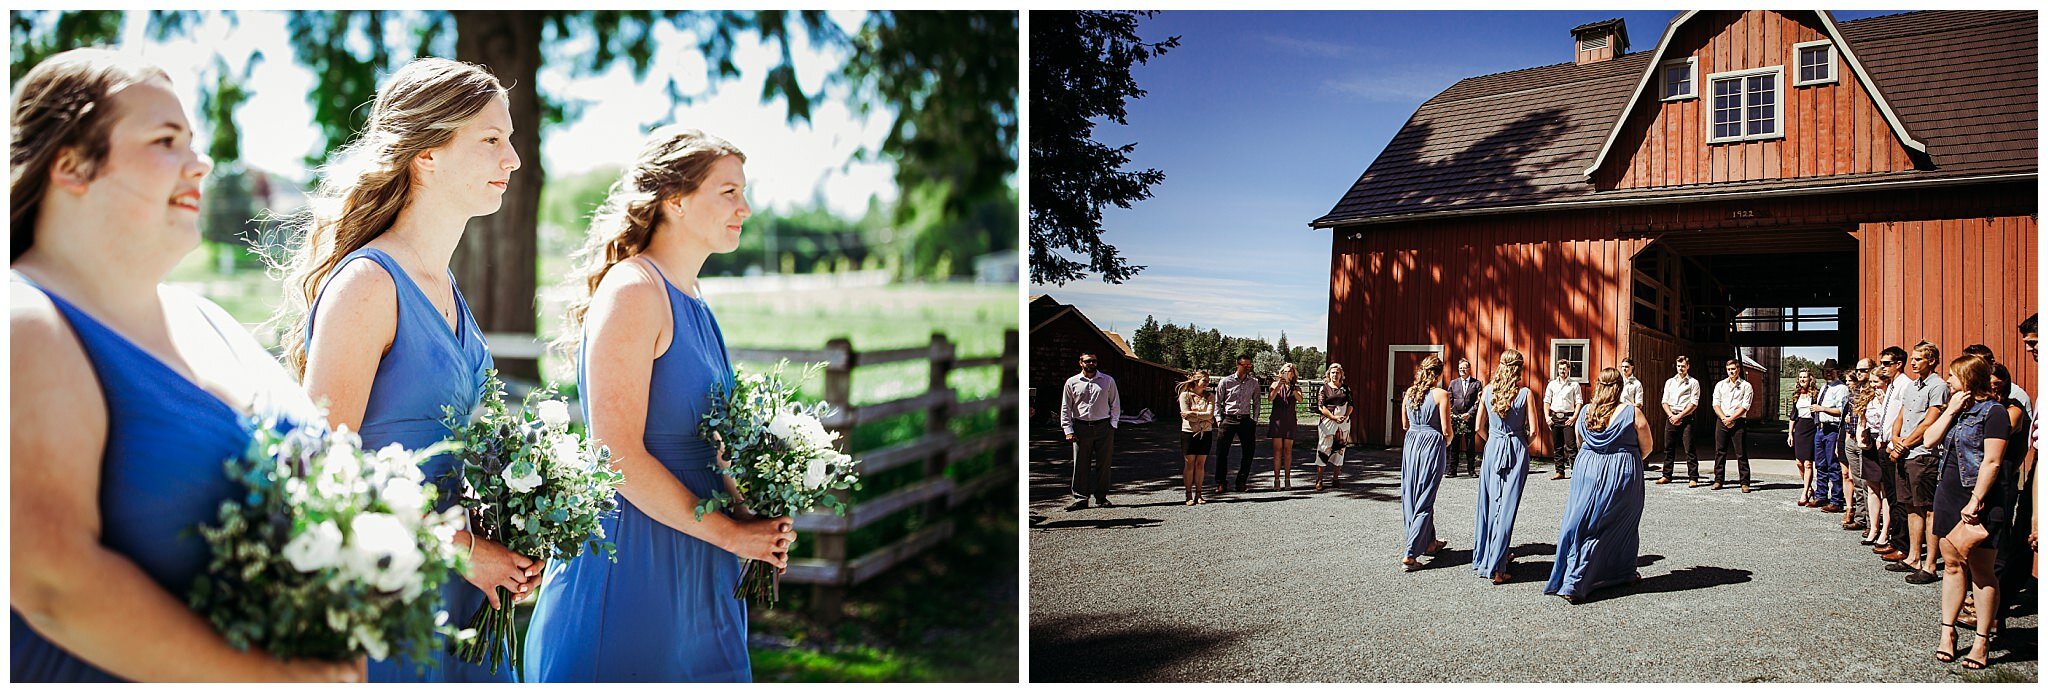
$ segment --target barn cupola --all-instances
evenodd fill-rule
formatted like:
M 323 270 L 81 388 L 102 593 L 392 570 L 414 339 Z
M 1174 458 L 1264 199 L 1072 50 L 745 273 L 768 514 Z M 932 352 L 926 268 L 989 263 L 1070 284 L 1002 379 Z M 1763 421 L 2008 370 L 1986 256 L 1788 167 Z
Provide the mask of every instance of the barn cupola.
M 1575 45 L 1575 64 L 1585 64 L 1601 62 L 1626 54 L 1628 49 L 1628 41 L 1624 22 L 1620 17 L 1581 25 L 1571 30 Z

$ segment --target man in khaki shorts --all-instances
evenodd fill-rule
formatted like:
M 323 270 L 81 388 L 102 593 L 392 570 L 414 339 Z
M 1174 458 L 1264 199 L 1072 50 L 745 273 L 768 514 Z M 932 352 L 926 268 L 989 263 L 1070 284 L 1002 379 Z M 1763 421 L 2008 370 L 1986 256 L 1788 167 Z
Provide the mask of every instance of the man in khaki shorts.
M 1939 416 L 1950 393 L 1945 381 L 1934 373 L 1940 358 L 1938 346 L 1923 341 L 1912 350 L 1907 362 L 1907 379 L 1899 384 L 1901 408 L 1898 418 L 1888 424 L 1895 435 L 1889 449 L 1894 456 L 1903 458 L 1901 479 L 1896 491 L 1907 510 L 1908 547 L 1905 561 L 1886 569 L 1908 573 L 1906 581 L 1916 584 L 1931 584 L 1941 580 L 1934 572 L 1935 544 L 1932 529 L 1931 512 L 1939 470 L 1938 441 L 1924 439 L 1925 432 Z

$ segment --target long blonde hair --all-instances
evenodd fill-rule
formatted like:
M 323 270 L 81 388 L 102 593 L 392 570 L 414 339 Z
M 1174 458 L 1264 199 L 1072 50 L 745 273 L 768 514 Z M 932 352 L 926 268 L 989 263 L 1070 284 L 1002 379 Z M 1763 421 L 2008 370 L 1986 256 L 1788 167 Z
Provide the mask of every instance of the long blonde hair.
M 97 48 L 79 48 L 56 54 L 36 64 L 15 86 L 16 91 L 11 108 L 10 185 L 11 261 L 20 258 L 34 244 L 34 230 L 48 186 L 50 171 L 66 148 L 77 152 L 87 178 L 95 178 L 111 147 L 110 136 L 116 117 L 110 100 L 126 87 L 157 77 L 169 81 L 167 72 L 130 54 Z
M 1404 397 L 1404 406 L 1408 408 L 1417 407 L 1428 392 L 1436 387 L 1441 378 L 1444 366 L 1443 360 L 1434 353 L 1423 359 L 1415 369 L 1413 383 L 1407 390 Z
M 1622 378 L 1619 371 L 1611 366 L 1599 370 L 1587 420 L 1587 427 L 1591 430 L 1604 430 L 1611 422 L 1611 417 L 1621 403 Z
M 1511 391 L 1521 376 L 1523 357 L 1516 349 L 1506 349 L 1499 358 L 1496 369 L 1488 384 L 1488 388 L 1492 393 L 1491 407 L 1495 414 L 1504 419 L 1508 416 L 1517 393 Z
M 562 354 L 571 353 L 579 343 L 583 322 L 598 286 L 612 267 L 647 250 L 660 219 L 661 202 L 694 193 L 707 177 L 713 164 L 727 155 L 745 161 L 745 154 L 728 142 L 695 129 L 667 125 L 650 133 L 634 162 L 611 187 L 606 198 L 593 215 L 583 247 L 570 256 L 575 268 L 565 280 L 565 293 L 574 297 L 570 301 L 562 330 L 552 346 Z
M 484 110 L 494 100 L 507 100 L 506 88 L 483 66 L 439 58 L 416 59 L 390 76 L 373 101 L 364 131 L 321 166 L 321 186 L 310 198 L 307 211 L 286 221 L 296 236 L 272 272 L 282 275 L 288 289 L 273 324 L 291 326 L 280 335 L 286 365 L 302 377 L 306 366 L 306 335 L 317 293 L 341 260 L 383 234 L 412 200 L 416 184 L 411 163 L 420 154 L 448 144 L 458 130 Z
M 1198 386 L 1202 384 L 1208 379 L 1209 375 L 1205 370 L 1197 370 L 1192 373 L 1190 377 L 1178 383 L 1175 390 L 1182 392 L 1195 392 Z

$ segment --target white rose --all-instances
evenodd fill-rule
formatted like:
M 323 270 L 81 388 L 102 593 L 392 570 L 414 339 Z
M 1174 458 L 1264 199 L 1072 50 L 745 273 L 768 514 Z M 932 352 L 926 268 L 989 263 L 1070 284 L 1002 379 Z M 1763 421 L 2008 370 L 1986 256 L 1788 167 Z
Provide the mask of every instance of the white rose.
M 564 435 L 556 438 L 552 443 L 550 454 L 551 459 L 556 463 L 553 468 L 558 470 L 558 474 L 566 472 L 571 469 L 587 469 L 589 465 L 585 458 L 581 445 L 573 436 Z
M 380 490 L 380 496 L 390 507 L 393 513 L 403 519 L 413 521 L 420 517 L 425 501 L 422 487 L 414 481 L 401 477 L 394 477 L 385 481 Z
M 414 579 L 413 575 L 424 562 L 412 531 L 392 515 L 380 513 L 365 513 L 356 517 L 351 524 L 353 550 L 350 554 L 351 570 L 382 591 L 398 591 L 404 588 Z
M 787 411 L 777 411 L 767 423 L 766 428 L 771 435 L 788 443 L 795 444 L 801 442 L 796 438 L 794 414 Z
M 817 489 L 825 482 L 829 469 L 830 460 L 824 457 L 813 457 L 808 463 L 805 471 L 803 485 L 807 489 Z
M 537 466 L 530 463 L 509 465 L 500 475 L 515 493 L 527 493 L 538 487 L 543 481 Z M 524 474 L 516 474 L 523 470 Z
M 537 406 L 537 418 L 546 426 L 551 429 L 558 430 L 565 429 L 571 421 L 568 406 L 565 402 L 558 400 L 543 400 Z
M 343 536 L 339 528 L 331 521 L 323 521 L 295 537 L 284 547 L 283 554 L 293 567 L 301 572 L 313 572 L 338 564 L 343 543 Z

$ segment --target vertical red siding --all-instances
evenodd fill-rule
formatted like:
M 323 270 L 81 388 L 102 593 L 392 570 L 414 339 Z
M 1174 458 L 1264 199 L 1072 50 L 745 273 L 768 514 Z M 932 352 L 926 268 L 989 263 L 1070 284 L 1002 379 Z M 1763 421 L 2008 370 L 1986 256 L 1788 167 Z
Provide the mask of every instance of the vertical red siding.
M 1866 356 L 1892 344 L 1907 348 L 1922 338 L 1940 345 L 1945 359 L 1959 353 L 1964 346 L 1983 342 L 2013 371 L 2015 382 L 2032 387 L 2038 377 L 2037 364 L 2024 357 L 2015 327 L 2025 316 L 2038 312 L 2037 221 L 2029 215 L 1862 224 L 1859 230 L 1866 280 L 1886 287 L 1882 292 L 1866 292 L 1860 307 L 1860 349 Z

